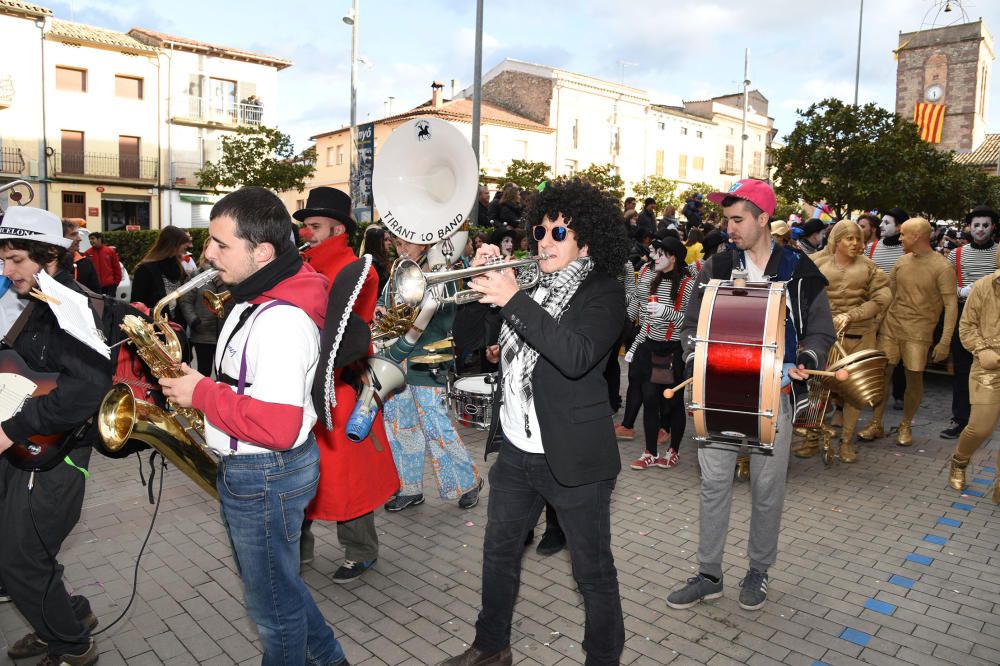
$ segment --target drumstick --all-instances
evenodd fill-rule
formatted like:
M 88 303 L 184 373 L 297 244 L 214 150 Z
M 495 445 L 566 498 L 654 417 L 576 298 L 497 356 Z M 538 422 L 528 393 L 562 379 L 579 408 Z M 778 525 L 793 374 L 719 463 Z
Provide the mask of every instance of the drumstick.
M 822 376 L 827 377 L 833 377 L 838 381 L 845 381 L 849 376 L 848 371 L 843 369 L 833 372 L 834 371 L 800 369 L 798 371 L 808 375 Z
M 665 398 L 670 399 L 674 397 L 675 393 L 683 389 L 687 386 L 693 382 L 694 378 L 692 377 L 683 381 L 677 385 L 672 388 L 667 388 L 663 394 Z

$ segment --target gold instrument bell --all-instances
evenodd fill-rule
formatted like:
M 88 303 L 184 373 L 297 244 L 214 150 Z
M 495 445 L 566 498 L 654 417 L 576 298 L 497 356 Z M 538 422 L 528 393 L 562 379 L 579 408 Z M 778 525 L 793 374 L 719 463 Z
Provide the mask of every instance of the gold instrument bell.
M 222 292 L 216 293 L 209 290 L 203 290 L 200 294 L 209 310 L 217 317 L 222 318 L 225 316 L 225 310 L 227 303 L 232 299 L 231 292 L 227 290 Z

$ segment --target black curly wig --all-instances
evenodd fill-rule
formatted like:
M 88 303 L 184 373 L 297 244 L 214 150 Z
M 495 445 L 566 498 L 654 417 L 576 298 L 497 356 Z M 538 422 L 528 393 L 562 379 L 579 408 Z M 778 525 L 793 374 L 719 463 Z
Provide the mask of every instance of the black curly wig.
M 537 254 L 537 244 L 531 232 L 532 228 L 542 223 L 544 217 L 555 220 L 562 215 L 567 225 L 575 234 L 578 247 L 588 246 L 595 270 L 616 276 L 621 272 L 628 255 L 628 242 L 626 237 L 623 213 L 617 200 L 610 194 L 581 179 L 557 179 L 546 184 L 545 188 L 534 196 L 526 216 L 530 253 Z

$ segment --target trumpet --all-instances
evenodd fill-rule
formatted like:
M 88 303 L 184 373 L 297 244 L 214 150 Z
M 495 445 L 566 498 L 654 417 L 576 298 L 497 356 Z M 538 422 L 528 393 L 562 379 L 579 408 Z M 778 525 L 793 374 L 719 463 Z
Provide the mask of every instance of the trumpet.
M 538 255 L 529 258 L 512 261 L 499 260 L 480 266 L 463 269 L 423 272 L 417 263 L 408 259 L 397 261 L 391 278 L 399 301 L 403 304 L 413 307 L 419 306 L 427 290 L 434 286 L 475 277 L 497 270 L 514 269 L 519 291 L 536 287 L 541 277 L 540 262 L 546 259 L 548 255 Z M 460 305 L 480 300 L 484 294 L 471 289 L 457 291 L 453 296 L 440 296 L 439 303 Z

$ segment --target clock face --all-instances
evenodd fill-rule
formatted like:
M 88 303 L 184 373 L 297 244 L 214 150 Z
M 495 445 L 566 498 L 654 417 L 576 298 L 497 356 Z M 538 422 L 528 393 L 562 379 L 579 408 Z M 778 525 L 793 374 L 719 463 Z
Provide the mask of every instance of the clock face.
M 941 100 L 943 96 L 943 89 L 939 84 L 935 84 L 928 87 L 925 92 L 925 97 L 928 102 L 937 102 Z

